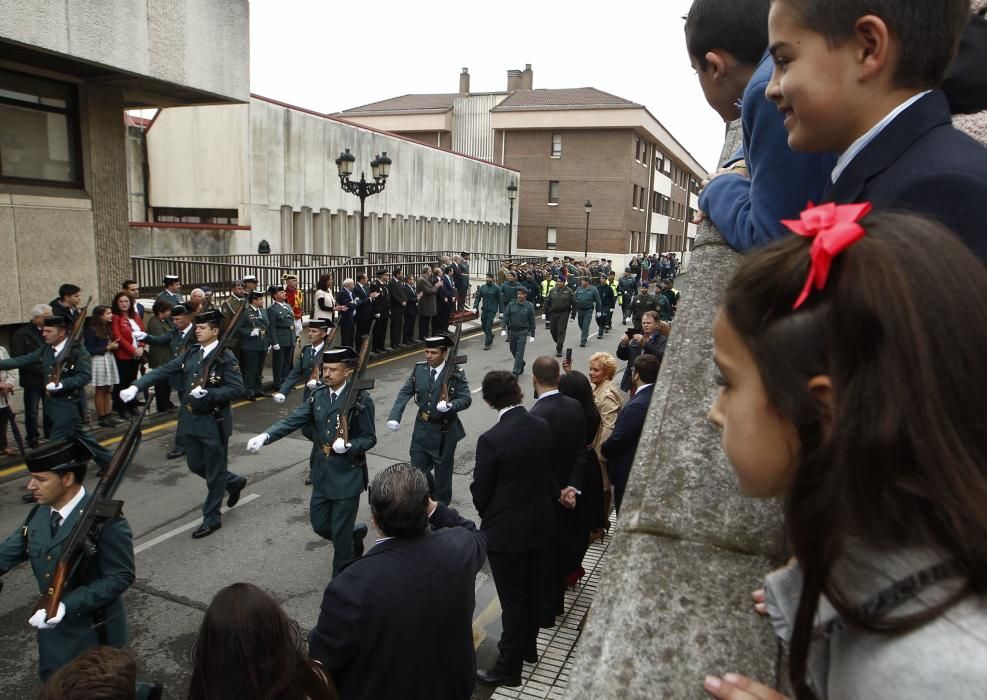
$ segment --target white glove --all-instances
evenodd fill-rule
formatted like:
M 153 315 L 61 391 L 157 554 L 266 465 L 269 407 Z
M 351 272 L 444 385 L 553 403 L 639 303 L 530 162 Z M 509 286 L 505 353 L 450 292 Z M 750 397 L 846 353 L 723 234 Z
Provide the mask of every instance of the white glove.
M 535 342 L 535 338 L 533 336 L 529 336 L 528 341 L 528 343 L 533 343 Z
M 547 320 L 547 316 L 546 314 L 542 314 L 542 320 Z
M 260 452 L 262 446 L 265 445 L 270 436 L 266 433 L 262 433 L 248 440 L 247 447 L 247 451 L 252 454 L 256 454 Z
M 318 385 L 318 381 L 313 379 L 310 379 L 310 380 L 306 382 L 306 387 L 309 389 L 315 389 Z
M 256 328 L 255 328 L 251 330 L 250 335 L 252 337 L 256 337 L 260 335 L 260 330 Z
M 51 619 L 46 621 L 46 611 L 42 609 L 36 611 L 29 620 L 29 624 L 41 630 L 49 630 L 55 628 L 64 617 L 66 613 L 65 604 L 60 602 L 56 615 Z
M 119 395 L 122 402 L 127 403 L 131 402 L 136 396 L 139 390 L 136 386 L 130 386 L 120 391 Z
M 448 412 L 451 408 L 451 404 L 447 402 L 443 401 L 439 401 L 436 407 L 438 411 L 443 413 Z
M 191 390 L 190 394 L 193 398 L 198 399 L 202 398 L 208 394 L 208 390 L 198 386 L 197 386 Z
M 274 351 L 279 351 L 281 350 L 281 346 L 278 344 L 274 344 L 272 347 Z
M 506 336 L 507 335 L 507 331 L 506 330 L 502 330 L 500 335 L 502 336 Z
M 45 388 L 49 393 L 61 391 L 63 387 L 61 383 L 56 384 L 50 381 Z
M 603 314 L 601 313 L 603 312 L 599 312 L 597 313 L 596 314 L 596 318 L 601 318 Z
M 350 443 L 344 443 L 342 438 L 337 438 L 334 442 L 332 446 L 333 451 L 338 454 L 344 454 L 351 445 Z
M 390 420 L 386 422 L 387 428 L 393 431 L 397 431 L 400 427 L 400 423 L 394 420 Z
M 273 395 L 273 399 L 278 403 L 283 403 L 286 399 L 285 395 L 282 393 L 278 392 Z
M 137 341 L 141 341 L 145 339 L 148 335 L 145 331 L 137 331 L 133 333 L 133 338 Z
M 301 320 L 296 319 L 294 323 L 294 324 L 296 335 L 300 335 L 302 331 L 303 327 Z

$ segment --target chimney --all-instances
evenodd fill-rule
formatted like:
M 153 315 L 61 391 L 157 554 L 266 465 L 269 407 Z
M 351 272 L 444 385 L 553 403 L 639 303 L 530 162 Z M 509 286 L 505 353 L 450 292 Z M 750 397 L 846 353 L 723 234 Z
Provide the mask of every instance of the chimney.
M 459 77 L 459 94 L 469 94 L 470 90 L 470 76 L 467 67 L 464 67 Z
M 522 71 L 514 69 L 516 70 L 508 70 L 507 92 L 513 92 L 522 88 L 523 80 L 523 75 Z
M 533 90 L 533 73 L 531 64 L 526 64 L 525 70 L 523 71 L 522 78 L 522 82 L 521 89 L 529 90 Z

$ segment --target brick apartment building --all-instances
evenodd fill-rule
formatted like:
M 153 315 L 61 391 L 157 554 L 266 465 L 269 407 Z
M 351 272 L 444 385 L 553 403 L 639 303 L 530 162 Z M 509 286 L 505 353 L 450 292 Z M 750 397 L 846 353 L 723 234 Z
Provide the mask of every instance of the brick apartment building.
M 524 70 L 508 70 L 507 91 L 470 93 L 468 69 L 463 68 L 457 93 L 405 95 L 346 110 L 337 117 L 520 170 L 515 250 L 582 256 L 585 248 L 591 257 L 603 255 L 621 259 L 639 251 L 688 253 L 697 228 L 689 222 L 697 205 L 698 184 L 708 173 L 644 106 L 591 87 L 566 89 L 533 89 L 533 73 L 529 64 Z M 592 202 L 588 228 L 584 204 Z

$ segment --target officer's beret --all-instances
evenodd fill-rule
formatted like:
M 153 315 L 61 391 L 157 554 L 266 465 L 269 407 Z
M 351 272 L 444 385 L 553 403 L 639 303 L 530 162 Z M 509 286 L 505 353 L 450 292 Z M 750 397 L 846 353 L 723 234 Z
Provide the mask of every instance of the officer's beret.
M 46 472 L 50 471 L 59 472 L 74 469 L 87 463 L 92 456 L 90 452 L 83 444 L 76 441 L 58 441 L 27 453 L 26 458 L 27 469 L 32 473 Z

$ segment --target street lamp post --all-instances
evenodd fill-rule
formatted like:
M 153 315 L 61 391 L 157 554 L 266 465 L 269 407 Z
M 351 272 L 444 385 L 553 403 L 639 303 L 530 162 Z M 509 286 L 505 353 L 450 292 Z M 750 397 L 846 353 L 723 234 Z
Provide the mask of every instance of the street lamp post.
M 514 181 L 511 181 L 507 188 L 507 194 L 510 205 L 509 227 L 508 236 L 508 258 L 512 255 L 513 223 L 513 214 L 514 202 L 517 196 L 518 187 Z
M 584 208 L 586 215 L 585 240 L 584 251 L 584 260 L 588 258 L 588 247 L 589 225 L 590 216 L 592 209 L 592 205 L 591 201 L 587 200 L 584 206 Z
M 348 148 L 335 160 L 343 191 L 356 195 L 360 200 L 360 229 L 359 256 L 363 256 L 365 252 L 365 201 L 367 197 L 381 192 L 385 189 L 386 181 L 389 175 L 389 169 L 392 162 L 385 151 L 373 158 L 371 165 L 373 182 L 367 182 L 363 171 L 359 181 L 354 181 L 349 178 L 353 171 L 354 157 Z

